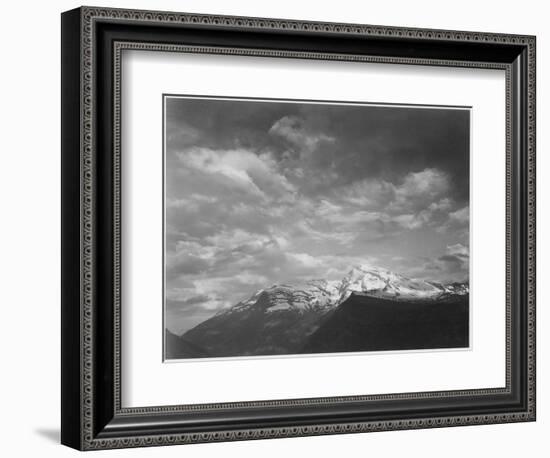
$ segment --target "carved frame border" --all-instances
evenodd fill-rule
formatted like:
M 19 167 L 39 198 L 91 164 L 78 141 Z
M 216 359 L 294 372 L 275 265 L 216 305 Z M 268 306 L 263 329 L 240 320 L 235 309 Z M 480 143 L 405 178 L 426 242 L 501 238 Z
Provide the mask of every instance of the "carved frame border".
M 284 437 L 347 433 L 510 422 L 534 420 L 535 416 L 535 131 L 535 38 L 530 36 L 421 29 L 289 20 L 128 10 L 106 8 L 82 7 L 81 12 L 81 186 L 81 393 L 81 449 L 98 449 Z M 313 32 L 334 32 L 353 35 L 395 37 L 411 37 L 422 40 L 434 39 L 467 42 L 484 42 L 504 44 L 520 44 L 527 47 L 528 71 L 528 124 L 527 141 L 528 147 L 527 168 L 528 190 L 527 208 L 528 226 L 527 327 L 528 339 L 528 408 L 525 412 L 484 415 L 398 420 L 377 422 L 341 423 L 294 427 L 277 427 L 265 429 L 234 430 L 206 433 L 166 434 L 107 439 L 94 438 L 93 419 L 93 289 L 94 279 L 93 272 L 94 208 L 95 204 L 93 142 L 94 83 L 93 78 L 94 54 L 94 24 L 96 20 L 112 20 L 145 23 L 173 23 L 260 29 L 295 30 Z M 316 59 L 336 59 L 378 62 L 457 66 L 457 62 L 434 60 L 388 58 L 311 53 L 294 53 L 286 51 L 264 51 L 239 49 L 120 43 L 115 50 L 119 60 L 122 49 L 141 49 L 252 55 L 268 55 L 272 57 L 296 57 Z M 118 395 L 115 403 L 119 414 L 134 413 L 151 413 L 222 408 L 227 405 L 168 406 L 134 409 L 122 409 Z M 119 175 L 120 143 L 115 141 L 115 213 L 120 215 Z M 448 392 L 358 397 L 358 399 L 386 399 L 443 396 Z M 465 67 L 502 68 L 507 71 L 507 111 L 510 103 L 509 67 L 505 65 L 494 65 L 475 62 L 464 62 Z M 120 347 L 116 344 L 115 393 L 120 393 Z M 120 259 L 120 220 L 115 217 L 115 259 Z M 115 268 L 116 274 L 114 295 L 116 304 L 120 303 L 120 263 Z M 316 399 L 272 402 L 320 404 L 325 398 Z M 120 317 L 115 317 L 115 343 L 120 339 Z M 510 155 L 509 126 L 510 121 L 507 113 L 507 163 Z M 509 241 L 507 233 L 507 284 L 510 271 Z M 467 390 L 459 393 L 466 395 L 484 393 L 488 390 Z M 349 398 L 329 398 L 324 402 L 349 402 Z M 114 130 L 115 138 L 119 138 L 121 124 L 115 121 Z M 120 95 L 120 78 L 115 78 L 115 94 Z M 507 389 L 509 385 L 508 363 L 510 356 L 507 344 Z M 510 208 L 507 202 L 507 226 L 510 226 Z M 115 106 L 115 120 L 120 118 L 119 106 Z M 229 406 L 235 407 L 257 403 L 236 403 Z M 510 320 L 507 306 L 507 329 Z M 510 171 L 507 164 L 507 184 Z M 507 290 L 507 304 L 510 299 Z

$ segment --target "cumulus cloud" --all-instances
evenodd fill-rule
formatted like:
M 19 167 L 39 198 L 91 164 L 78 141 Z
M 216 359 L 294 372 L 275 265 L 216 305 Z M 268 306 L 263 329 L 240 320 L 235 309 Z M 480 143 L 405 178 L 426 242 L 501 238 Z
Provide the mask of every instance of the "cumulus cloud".
M 412 172 L 406 175 L 402 183 L 395 188 L 395 199 L 390 206 L 393 211 L 411 211 L 427 208 L 428 206 L 446 195 L 449 189 L 449 179 L 446 173 L 433 168 L 428 168 L 418 172 Z
M 262 154 L 258 155 L 246 150 L 214 150 L 207 148 L 194 147 L 176 154 L 185 168 L 214 177 L 223 178 L 228 185 L 233 185 L 265 199 L 270 195 L 277 195 L 284 198 L 289 193 L 294 192 L 294 187 L 284 176 L 278 173 L 276 164 L 269 154 Z

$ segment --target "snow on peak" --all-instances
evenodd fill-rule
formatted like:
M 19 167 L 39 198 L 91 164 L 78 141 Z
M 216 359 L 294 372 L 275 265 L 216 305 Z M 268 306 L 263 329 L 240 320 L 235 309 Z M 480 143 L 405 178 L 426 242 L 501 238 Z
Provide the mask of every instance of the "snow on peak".
M 345 300 L 352 293 L 357 293 L 404 300 L 434 299 L 445 293 L 455 293 L 446 286 L 422 280 L 411 279 L 381 267 L 368 265 L 359 265 L 352 268 L 342 281 L 340 289 L 341 291 L 341 301 Z
M 275 284 L 268 288 L 259 290 L 248 299 L 237 304 L 228 310 L 224 310 L 220 313 L 227 313 L 246 310 L 259 307 L 268 313 L 292 310 L 302 312 L 309 310 L 327 310 L 337 306 L 346 300 L 352 293 L 404 301 L 427 300 L 433 300 L 454 295 L 464 295 L 469 293 L 468 283 L 453 283 L 445 284 L 421 280 L 411 279 L 382 267 L 365 264 L 353 266 L 341 281 L 334 280 L 330 281 L 322 279 L 310 280 L 298 285 Z
M 334 306 L 339 296 L 338 282 L 331 282 L 324 280 L 312 280 L 300 285 L 295 286 L 283 285 L 276 285 L 265 291 L 266 295 L 265 306 L 267 312 L 274 312 L 284 310 L 289 310 L 304 311 L 314 309 L 323 309 Z

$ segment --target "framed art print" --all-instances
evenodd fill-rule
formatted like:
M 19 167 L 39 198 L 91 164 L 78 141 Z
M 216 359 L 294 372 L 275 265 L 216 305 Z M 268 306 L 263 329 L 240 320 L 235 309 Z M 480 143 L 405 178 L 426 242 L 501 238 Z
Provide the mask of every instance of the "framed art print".
M 526 36 L 82 7 L 62 14 L 62 241 L 62 443 L 82 450 L 526 421 L 535 420 L 535 38 Z
M 308 355 L 420 349 L 469 348 L 469 213 L 470 107 L 458 107 L 373 104 L 164 95 L 165 145 L 164 313 L 165 333 L 164 358 L 168 361 L 202 358 Z

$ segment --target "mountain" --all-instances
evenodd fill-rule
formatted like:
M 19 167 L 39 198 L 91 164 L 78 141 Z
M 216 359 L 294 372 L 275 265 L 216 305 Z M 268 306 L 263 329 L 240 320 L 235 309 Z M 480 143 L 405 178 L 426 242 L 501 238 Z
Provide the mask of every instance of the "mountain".
M 351 294 L 348 299 L 338 306 L 327 320 L 306 340 L 300 353 L 326 353 L 371 351 L 462 348 L 469 346 L 469 306 L 468 295 L 445 296 L 441 302 L 421 300 L 411 302 L 397 301 L 393 299 L 355 294 Z
M 339 292 L 332 282 L 320 281 L 311 281 L 297 288 L 287 285 L 275 285 L 267 289 L 258 291 L 249 299 L 239 303 L 228 310 L 219 313 L 185 333 L 181 338 L 204 349 L 210 354 L 220 357 L 227 356 L 272 355 L 294 353 L 299 352 L 305 339 L 317 329 L 323 316 L 337 304 Z
M 345 318 L 353 307 L 348 304 L 379 304 L 392 305 L 405 321 L 414 322 L 411 317 L 417 313 L 425 317 L 432 311 L 444 314 L 444 309 L 440 312 L 435 308 L 452 303 L 459 297 L 464 304 L 468 302 L 469 292 L 468 283 L 454 283 L 446 284 L 421 280 L 414 280 L 379 267 L 360 265 L 352 268 L 344 278 L 338 281 L 313 280 L 297 285 L 275 285 L 258 291 L 248 299 L 220 312 L 178 337 L 184 344 L 174 343 L 175 358 L 190 358 L 210 356 L 215 357 L 289 354 L 318 352 L 324 335 L 332 335 L 333 331 L 351 335 L 358 332 Z M 376 318 L 382 314 L 368 314 L 370 325 L 376 327 Z M 340 345 L 347 345 L 345 339 L 337 340 Z M 371 332 L 372 340 L 377 335 Z
M 267 313 L 272 313 L 280 311 L 291 311 L 304 312 L 310 310 L 322 311 L 333 306 L 340 301 L 341 291 L 341 283 L 337 281 L 316 280 L 312 280 L 296 286 L 286 285 L 274 285 L 266 289 L 259 290 L 247 300 L 239 303 L 228 310 L 221 310 L 217 315 L 230 313 L 241 312 L 252 307 L 256 308 L 260 308 Z
M 438 299 L 443 295 L 459 295 L 468 294 L 468 285 L 465 283 L 457 283 L 445 284 L 420 280 L 411 279 L 380 267 L 364 266 L 356 266 L 345 276 L 341 283 L 340 288 L 341 293 L 339 302 L 341 303 L 353 293 L 366 293 L 372 296 L 396 299 L 400 301 L 433 300 Z
M 191 358 L 203 358 L 209 356 L 206 351 L 197 345 L 187 341 L 185 339 L 174 334 L 167 329 L 165 332 L 165 359 L 178 359 L 185 355 L 184 357 Z

